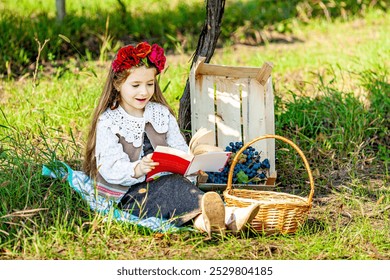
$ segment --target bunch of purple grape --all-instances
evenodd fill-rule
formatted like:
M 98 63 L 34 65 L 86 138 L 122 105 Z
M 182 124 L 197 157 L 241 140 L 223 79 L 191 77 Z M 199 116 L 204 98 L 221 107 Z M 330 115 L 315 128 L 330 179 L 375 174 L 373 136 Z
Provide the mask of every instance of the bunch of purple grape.
M 260 153 L 250 146 L 248 146 L 240 155 L 237 163 L 234 169 L 233 174 L 233 184 L 257 184 L 267 178 L 267 172 L 270 168 L 270 164 L 268 159 L 261 160 Z M 231 155 L 224 169 L 220 172 L 207 172 L 208 176 L 208 180 L 207 183 L 226 184 L 227 182 L 228 175 L 231 165 L 236 154 L 243 146 L 243 142 L 230 142 L 228 146 L 225 149 L 225 151 L 230 151 Z

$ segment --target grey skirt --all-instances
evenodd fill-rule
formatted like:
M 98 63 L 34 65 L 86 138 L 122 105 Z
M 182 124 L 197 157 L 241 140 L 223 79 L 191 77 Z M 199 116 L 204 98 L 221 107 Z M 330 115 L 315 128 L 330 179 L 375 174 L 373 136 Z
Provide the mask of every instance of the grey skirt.
M 160 177 L 156 180 L 149 182 L 143 182 L 132 186 L 122 198 L 118 205 L 122 209 L 141 218 L 155 217 L 169 219 L 173 223 L 179 226 L 188 222 L 201 213 L 201 199 L 204 193 L 196 186 L 183 176 L 176 174 L 173 174 Z

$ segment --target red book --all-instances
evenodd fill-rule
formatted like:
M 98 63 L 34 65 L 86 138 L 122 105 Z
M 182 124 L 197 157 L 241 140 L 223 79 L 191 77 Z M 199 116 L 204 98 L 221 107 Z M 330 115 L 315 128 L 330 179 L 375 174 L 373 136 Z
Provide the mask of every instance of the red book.
M 147 174 L 146 181 L 148 182 L 166 174 L 173 173 L 180 174 L 184 176 L 195 174 L 200 170 L 211 172 L 218 172 L 222 171 L 230 156 L 231 152 L 217 151 L 206 152 L 202 154 L 194 155 L 189 154 L 177 149 L 163 146 L 157 146 L 152 156 L 153 161 L 160 163 L 157 167 Z

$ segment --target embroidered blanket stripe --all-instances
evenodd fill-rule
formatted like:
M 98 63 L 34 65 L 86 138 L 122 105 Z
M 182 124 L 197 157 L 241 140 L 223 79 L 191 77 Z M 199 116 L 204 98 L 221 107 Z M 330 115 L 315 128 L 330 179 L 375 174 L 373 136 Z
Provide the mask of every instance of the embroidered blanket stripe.
M 113 219 L 124 222 L 128 222 L 151 229 L 152 231 L 161 232 L 184 230 L 184 228 L 180 228 L 168 222 L 167 220 L 153 217 L 142 219 L 125 211 L 122 211 L 114 206 L 115 202 L 97 194 L 95 187 L 94 189 L 95 184 L 92 179 L 83 172 L 73 170 L 66 164 L 63 162 L 57 161 L 49 165 L 43 165 L 42 170 L 42 175 L 53 178 L 66 178 L 69 184 L 88 204 L 92 210 L 99 213 L 104 216 L 112 215 Z

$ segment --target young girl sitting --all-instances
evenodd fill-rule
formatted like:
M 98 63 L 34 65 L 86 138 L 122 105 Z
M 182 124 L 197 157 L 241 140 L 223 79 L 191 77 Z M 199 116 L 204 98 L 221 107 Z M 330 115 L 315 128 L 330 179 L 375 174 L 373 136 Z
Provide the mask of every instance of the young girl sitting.
M 235 208 L 225 207 L 219 194 L 212 192 L 204 193 L 186 178 L 177 174 L 166 175 L 149 183 L 145 182 L 145 175 L 159 164 L 150 159 L 156 145 L 170 146 L 187 152 L 188 147 L 180 131 L 172 110 L 165 100 L 157 82 L 156 77 L 164 68 L 166 60 L 163 49 L 156 44 L 151 45 L 143 41 L 135 46 L 128 45 L 120 49 L 111 65 L 103 91 L 98 104 L 94 112 L 91 126 L 88 137 L 84 165 L 84 171 L 97 181 L 96 186 L 99 194 L 116 201 L 119 207 L 141 218 L 152 217 L 158 217 L 169 219 L 178 226 L 185 224 L 192 221 L 195 227 L 211 236 L 211 232 L 223 232 L 227 229 L 237 233 L 246 227 L 256 215 L 259 209 L 259 205 L 254 205 L 244 208 Z

